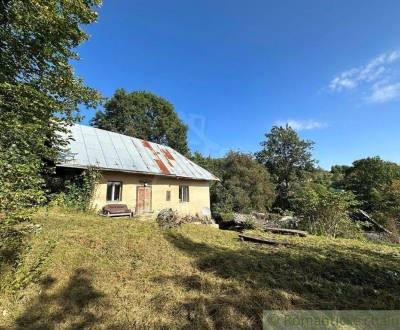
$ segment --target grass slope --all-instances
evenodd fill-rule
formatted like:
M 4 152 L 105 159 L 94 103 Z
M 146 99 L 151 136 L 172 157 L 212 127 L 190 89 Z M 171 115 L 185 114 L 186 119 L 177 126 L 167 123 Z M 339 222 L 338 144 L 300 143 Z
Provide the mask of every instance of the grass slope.
M 29 246 L 13 278 L 2 273 L 3 290 L 0 295 L 0 324 L 6 328 L 23 329 L 84 328 L 108 329 L 139 328 L 260 328 L 262 309 L 400 309 L 400 251 L 399 247 L 348 240 L 336 240 L 318 237 L 297 238 L 274 236 L 292 243 L 285 247 L 266 246 L 238 241 L 236 233 L 197 225 L 185 225 L 176 229 L 162 231 L 155 223 L 125 219 L 109 219 L 54 210 L 36 215 L 35 221 L 43 225 L 43 229 L 29 240 Z

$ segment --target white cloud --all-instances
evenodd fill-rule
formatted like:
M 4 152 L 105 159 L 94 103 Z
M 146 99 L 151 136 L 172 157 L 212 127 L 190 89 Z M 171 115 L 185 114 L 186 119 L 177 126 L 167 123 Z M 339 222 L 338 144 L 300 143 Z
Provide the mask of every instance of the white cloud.
M 340 92 L 340 91 L 353 89 L 364 83 L 371 83 L 376 81 L 385 77 L 393 63 L 400 60 L 400 50 L 396 50 L 382 54 L 368 62 L 366 65 L 350 69 L 343 72 L 339 74 L 334 78 L 330 81 L 329 88 L 330 90 Z
M 298 120 L 288 119 L 290 120 L 282 121 L 277 121 L 274 125 L 281 126 L 285 126 L 287 125 L 298 131 L 307 130 L 318 129 L 323 128 L 327 126 L 326 123 L 321 122 L 314 120 Z
M 372 91 L 370 96 L 367 97 L 367 100 L 371 102 L 383 103 L 389 101 L 395 100 L 400 98 L 400 83 L 394 83 L 392 84 L 377 84 L 372 87 Z

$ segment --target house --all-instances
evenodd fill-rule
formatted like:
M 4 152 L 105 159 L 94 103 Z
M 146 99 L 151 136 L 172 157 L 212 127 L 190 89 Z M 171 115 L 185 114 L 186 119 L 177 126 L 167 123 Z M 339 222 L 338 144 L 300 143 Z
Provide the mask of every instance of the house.
M 71 127 L 71 138 L 69 144 L 69 150 L 62 155 L 61 161 L 57 166 L 58 173 L 65 173 L 95 167 L 102 173 L 101 178 L 95 190 L 92 206 L 97 209 L 101 209 L 104 205 L 117 203 L 126 204 L 137 214 L 152 214 L 157 215 L 160 210 L 167 208 L 171 208 L 183 215 L 189 215 L 210 216 L 210 183 L 218 179 L 212 174 L 173 149 L 169 147 L 132 137 L 87 126 L 77 124 Z

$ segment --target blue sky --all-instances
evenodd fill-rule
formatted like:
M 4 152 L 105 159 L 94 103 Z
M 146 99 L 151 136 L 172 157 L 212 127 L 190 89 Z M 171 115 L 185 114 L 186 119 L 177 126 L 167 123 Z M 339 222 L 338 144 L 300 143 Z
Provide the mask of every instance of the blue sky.
M 332 164 L 349 164 L 355 159 L 375 155 L 400 163 L 400 1 L 354 1 L 350 0 L 342 1 L 267 1 L 207 0 L 199 1 L 105 0 L 100 10 L 98 23 L 86 28 L 92 38 L 77 49 L 82 61 L 73 64 L 77 74 L 106 97 L 110 97 L 116 89 L 122 87 L 129 91 L 142 90 L 153 92 L 171 101 L 181 118 L 189 125 L 189 140 L 191 149 L 215 156 L 222 155 L 231 149 L 253 152 L 259 149 L 259 143 L 274 124 L 290 123 L 302 137 L 315 141 L 314 155 L 321 166 L 328 169 Z M 85 124 L 95 112 L 84 110 Z

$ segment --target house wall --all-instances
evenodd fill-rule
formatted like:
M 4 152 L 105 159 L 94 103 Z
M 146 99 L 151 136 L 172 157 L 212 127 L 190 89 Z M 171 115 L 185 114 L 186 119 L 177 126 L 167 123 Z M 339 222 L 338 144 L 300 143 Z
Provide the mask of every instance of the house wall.
M 93 200 L 93 208 L 100 209 L 105 205 L 109 203 L 116 203 L 127 204 L 129 208 L 136 209 L 136 195 L 138 186 L 143 186 L 145 182 L 152 188 L 152 196 L 151 200 L 152 208 L 152 213 L 156 216 L 160 210 L 167 208 L 171 208 L 178 211 L 181 215 L 202 215 L 205 208 L 209 210 L 210 206 L 209 182 L 205 181 L 189 180 L 157 176 L 118 172 L 103 171 L 100 181 L 96 188 Z M 106 202 L 107 181 L 121 181 L 123 185 L 122 192 L 122 200 L 118 202 Z M 189 202 L 179 202 L 179 185 L 185 185 L 189 186 Z M 171 200 L 166 202 L 166 192 L 171 190 Z

